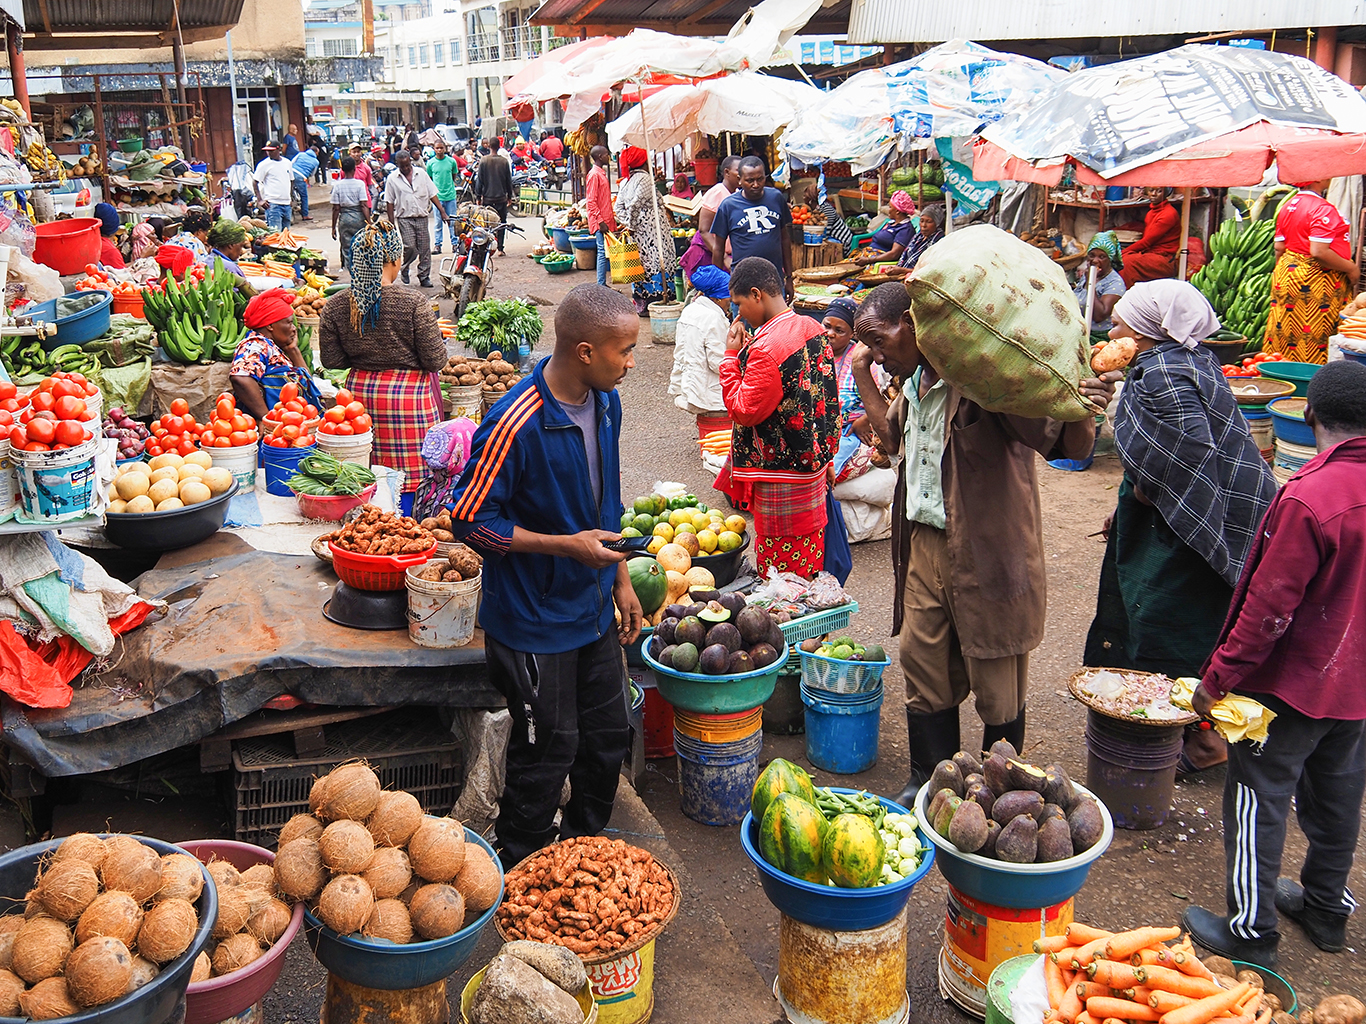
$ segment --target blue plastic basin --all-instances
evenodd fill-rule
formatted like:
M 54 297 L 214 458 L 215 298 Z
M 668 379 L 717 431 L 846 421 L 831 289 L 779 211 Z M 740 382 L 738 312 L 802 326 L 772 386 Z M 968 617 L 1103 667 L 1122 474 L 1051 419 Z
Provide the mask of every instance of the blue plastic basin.
M 740 829 L 742 848 L 757 868 L 761 885 L 770 901 L 781 913 L 815 927 L 839 931 L 860 931 L 878 927 L 895 919 L 903 910 L 916 883 L 922 879 L 935 861 L 936 851 L 921 826 L 917 829 L 922 845 L 928 847 L 921 863 L 910 876 L 897 883 L 861 889 L 847 889 L 811 883 L 787 874 L 765 861 L 758 849 L 757 825 L 751 813 L 746 813 Z M 884 797 L 877 797 L 889 812 L 906 813 L 907 809 Z M 835 792 L 853 794 L 860 790 L 832 787 Z
M 1274 435 L 1279 439 L 1294 444 L 1312 448 L 1317 447 L 1313 430 L 1304 421 L 1305 398 L 1291 396 L 1270 401 L 1265 408 L 1272 418 Z
M 1294 395 L 1302 398 L 1307 395 L 1308 381 L 1322 368 L 1322 364 L 1314 364 L 1285 360 L 1272 360 L 1257 364 L 1262 376 L 1292 383 L 1295 388 Z
M 109 331 L 112 308 L 112 294 L 106 291 L 91 290 L 71 293 L 59 299 L 52 299 L 26 310 L 22 315 L 36 321 L 42 321 L 56 324 L 56 334 L 42 340 L 43 350 L 50 351 L 67 344 L 83 344 L 99 337 Z M 87 294 L 104 296 L 101 301 L 70 315 L 58 317 L 56 305 L 59 301 L 72 299 Z
M 491 921 L 503 897 L 504 873 L 494 849 L 471 829 L 465 828 L 466 842 L 476 843 L 488 853 L 500 873 L 499 893 L 491 907 L 452 936 L 435 940 L 398 944 L 337 934 L 305 908 L 304 921 L 306 938 L 319 962 L 329 971 L 348 982 L 362 987 L 385 990 L 415 989 L 432 984 L 453 974 L 471 955 L 485 926 Z
M 1104 822 L 1103 836 L 1089 851 L 1061 861 L 1039 864 L 1014 864 L 962 852 L 931 829 L 925 830 L 928 839 L 939 851 L 938 863 L 940 872 L 951 885 L 969 897 L 994 906 L 1018 909 L 1033 909 L 1054 906 L 1071 898 L 1083 887 L 1093 862 L 1105 852 L 1113 838 L 1114 826 L 1110 812 L 1102 801 L 1097 800 Z M 924 822 L 930 795 L 927 782 L 917 794 L 916 809 L 918 821 Z M 1086 795 L 1095 795 L 1074 781 L 1076 790 Z
M 155 979 L 136 991 L 117 1000 L 75 1015 L 59 1018 L 64 1022 L 81 1022 L 85 1024 L 163 1024 L 177 1017 L 177 1010 L 181 1011 L 194 961 L 208 945 L 218 906 L 215 884 L 205 870 L 205 884 L 195 905 L 199 916 L 200 925 L 190 946 L 182 955 L 162 968 Z M 13 906 L 21 905 L 25 895 L 33 886 L 40 859 L 58 847 L 63 840 L 59 838 L 17 849 L 0 857 L 0 896 L 8 899 Z M 180 847 L 144 836 L 134 836 L 137 840 L 162 855 L 169 853 L 188 853 Z M 0 1017 L 0 1024 L 25 1024 L 28 1018 Z

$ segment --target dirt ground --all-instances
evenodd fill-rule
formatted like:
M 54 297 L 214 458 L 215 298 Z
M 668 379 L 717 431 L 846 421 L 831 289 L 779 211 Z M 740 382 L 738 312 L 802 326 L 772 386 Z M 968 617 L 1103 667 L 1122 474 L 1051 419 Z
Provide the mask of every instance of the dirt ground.
M 677 767 L 672 759 L 649 761 L 638 786 L 643 805 L 627 792 L 619 800 L 613 831 L 649 846 L 676 866 L 688 889 L 684 911 L 658 945 L 655 1020 L 661 1024 L 692 1024 L 703 1020 L 761 1024 L 783 1017 L 769 990 L 777 971 L 779 916 L 757 884 L 755 870 L 743 853 L 736 828 L 712 828 L 692 822 L 679 812 Z M 1032 659 L 1026 755 L 1035 763 L 1061 762 L 1078 781 L 1086 779 L 1084 712 L 1066 693 L 1065 680 L 1077 668 L 1094 609 L 1102 541 L 1092 536 L 1113 504 L 1121 470 L 1113 455 L 1101 455 L 1085 473 L 1064 473 L 1039 464 L 1050 590 L 1046 638 Z M 1172 815 L 1163 827 L 1149 832 L 1119 832 L 1075 899 L 1075 918 L 1108 928 L 1175 924 L 1186 905 L 1222 908 L 1224 868 L 1221 822 L 1222 768 L 1178 783 Z M 673 349 L 651 344 L 648 321 L 643 321 L 635 368 L 621 385 L 625 424 L 622 444 L 623 496 L 649 492 L 656 480 L 677 480 L 708 501 L 721 501 L 698 457 L 695 423 L 666 394 Z M 88 787 L 56 811 L 55 832 L 110 826 L 177 839 L 232 832 L 219 804 L 192 798 L 137 802 Z M 970 1019 L 940 997 L 935 974 L 948 889 L 935 870 L 911 894 L 907 982 L 914 1020 L 937 1023 Z M 1334 956 L 1317 951 L 1293 922 L 1284 922 L 1280 971 L 1310 1004 L 1331 990 L 1366 996 L 1357 950 L 1366 942 L 1366 927 L 1356 918 L 1349 924 L 1347 952 Z M 536 354 L 548 354 L 554 342 L 554 305 L 570 288 L 595 279 L 589 271 L 552 277 L 523 255 L 541 237 L 540 220 L 525 218 L 528 241 L 510 237 L 508 256 L 496 260 L 492 295 L 529 297 L 542 304 L 548 327 Z M 880 542 L 856 546 L 848 589 L 860 605 L 849 632 L 892 651 L 890 545 Z M 813 769 L 817 781 L 894 794 L 906 783 L 907 763 L 902 686 L 896 668 L 888 672 L 877 765 L 858 776 L 833 776 Z M 325 977 L 300 936 L 290 949 L 284 974 L 266 1001 L 267 1020 L 292 1022 L 316 1021 Z M 761 761 L 782 755 L 806 766 L 804 737 L 766 734 Z M 316 222 L 303 226 L 336 264 L 336 244 L 327 237 L 325 191 L 313 189 Z M 451 980 L 450 995 L 458 1007 L 459 986 L 497 947 L 490 928 L 466 969 Z M 1306 844 L 1292 822 L 1282 873 L 1297 875 Z M 969 706 L 962 712 L 964 743 L 976 745 L 981 723 Z M 1357 891 L 1366 891 L 1360 862 L 1352 874 Z

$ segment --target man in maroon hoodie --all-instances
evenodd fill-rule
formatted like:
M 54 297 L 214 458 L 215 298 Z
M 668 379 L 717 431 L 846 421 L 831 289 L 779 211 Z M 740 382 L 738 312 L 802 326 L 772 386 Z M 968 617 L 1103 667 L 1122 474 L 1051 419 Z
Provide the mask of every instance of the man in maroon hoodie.
M 1276 713 L 1265 745 L 1231 744 L 1223 803 L 1228 916 L 1192 906 L 1183 914 L 1183 923 L 1197 943 L 1222 955 L 1272 968 L 1278 956 L 1277 911 L 1298 922 L 1318 948 L 1334 953 L 1344 949 L 1346 922 L 1356 903 L 1346 884 L 1357 842 L 1366 777 L 1366 523 L 1366 365 L 1336 361 L 1322 368 L 1310 382 L 1305 420 L 1313 429 L 1319 454 L 1285 485 L 1266 512 L 1235 592 L 1220 642 L 1205 667 L 1193 701 L 1196 712 L 1207 714 L 1212 704 L 1232 691 L 1254 697 Z M 1309 847 L 1300 874 L 1303 885 L 1278 877 L 1292 798 Z

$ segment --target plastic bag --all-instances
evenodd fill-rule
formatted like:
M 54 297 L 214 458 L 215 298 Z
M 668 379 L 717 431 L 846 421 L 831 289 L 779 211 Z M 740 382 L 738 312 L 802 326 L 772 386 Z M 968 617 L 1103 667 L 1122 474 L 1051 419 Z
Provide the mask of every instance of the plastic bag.
M 39 303 L 59 298 L 65 294 L 60 275 L 56 270 L 35 262 L 22 252 L 12 253 L 9 263 L 7 283 L 17 283 L 24 286 L 24 295 L 30 302 Z M 0 243 L 4 242 L 3 232 L 0 232 Z

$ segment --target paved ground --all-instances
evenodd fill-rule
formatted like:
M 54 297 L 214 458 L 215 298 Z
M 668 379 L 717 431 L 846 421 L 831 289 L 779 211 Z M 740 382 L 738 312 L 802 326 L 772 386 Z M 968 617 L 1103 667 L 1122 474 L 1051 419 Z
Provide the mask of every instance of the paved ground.
M 734 829 L 708 828 L 684 818 L 679 811 L 676 767 L 672 761 L 651 761 L 636 794 L 623 791 L 612 827 L 666 859 L 684 879 L 687 902 L 657 949 L 655 1022 L 670 1024 L 712 1021 L 759 1024 L 782 1018 L 769 990 L 777 969 L 777 913 L 764 897 Z M 1093 610 L 1102 545 L 1094 533 L 1114 500 L 1120 470 L 1114 457 L 1102 457 L 1082 475 L 1041 469 L 1050 598 L 1046 638 L 1033 659 L 1027 754 L 1037 763 L 1060 762 L 1079 779 L 1085 779 L 1084 713 L 1066 694 L 1065 680 L 1078 665 Z M 1216 909 L 1222 902 L 1221 768 L 1178 786 L 1172 816 L 1161 830 L 1119 833 L 1109 851 L 1095 864 L 1074 908 L 1078 919 L 1113 928 L 1174 923 L 1192 902 Z M 636 367 L 621 386 L 624 407 L 623 492 L 628 496 L 647 491 L 657 479 L 679 480 L 701 496 L 713 493 L 697 456 L 695 424 L 665 394 L 673 350 L 650 344 L 644 320 Z M 53 819 L 58 834 L 105 823 L 174 839 L 230 834 L 230 824 L 209 792 L 137 801 L 110 791 L 74 790 Z M 968 1019 L 939 997 L 935 972 L 947 886 L 933 870 L 911 895 L 908 981 L 915 1019 L 935 1023 Z M 1358 967 L 1366 933 L 1357 919 L 1348 930 L 1348 951 L 1338 957 L 1318 952 L 1289 921 L 1281 949 L 1282 974 L 1311 1002 L 1331 990 L 1366 996 Z M 861 605 L 850 631 L 896 650 L 890 631 L 890 556 L 886 542 L 858 546 L 848 588 Z M 892 671 L 882 715 L 880 759 L 876 767 L 852 779 L 815 772 L 818 780 L 895 794 L 906 777 L 905 728 L 898 683 Z M 324 975 L 300 939 L 289 951 L 286 971 L 266 1003 L 269 1021 L 316 1021 Z M 529 243 L 512 241 L 509 256 L 495 261 L 494 296 L 524 295 L 543 300 L 548 324 L 556 302 L 570 288 L 594 278 L 581 271 L 553 278 L 523 255 Z M 803 736 L 766 735 L 763 760 L 779 755 L 805 763 Z M 490 934 L 451 985 L 451 997 L 495 947 Z M 1285 861 L 1287 873 L 1296 874 L 1304 852 L 1304 838 L 1292 823 Z M 969 708 L 963 714 L 963 739 L 975 743 L 981 724 Z M 540 238 L 539 221 L 523 220 L 531 238 Z M 543 337 L 537 353 L 549 353 L 554 328 Z M 1358 891 L 1366 891 L 1360 863 L 1352 876 Z M 335 242 L 321 246 L 335 262 Z M 325 242 L 326 230 L 313 230 L 316 242 Z

